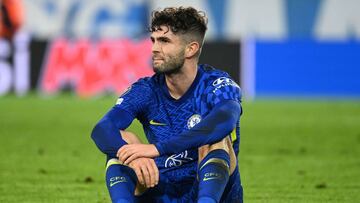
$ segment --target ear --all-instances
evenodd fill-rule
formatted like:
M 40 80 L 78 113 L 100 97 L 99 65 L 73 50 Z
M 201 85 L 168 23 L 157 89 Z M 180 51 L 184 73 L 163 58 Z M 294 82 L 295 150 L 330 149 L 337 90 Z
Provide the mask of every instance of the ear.
M 198 42 L 194 41 L 192 42 L 190 42 L 186 47 L 185 52 L 185 56 L 186 58 L 190 58 L 197 54 L 200 48 L 200 46 Z

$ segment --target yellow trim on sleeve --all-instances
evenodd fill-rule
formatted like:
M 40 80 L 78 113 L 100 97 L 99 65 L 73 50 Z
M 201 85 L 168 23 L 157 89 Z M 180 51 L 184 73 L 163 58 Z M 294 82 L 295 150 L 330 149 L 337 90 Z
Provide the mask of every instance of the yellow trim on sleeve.
M 231 137 L 231 141 L 233 142 L 237 139 L 236 132 L 236 126 L 231 133 L 230 135 Z

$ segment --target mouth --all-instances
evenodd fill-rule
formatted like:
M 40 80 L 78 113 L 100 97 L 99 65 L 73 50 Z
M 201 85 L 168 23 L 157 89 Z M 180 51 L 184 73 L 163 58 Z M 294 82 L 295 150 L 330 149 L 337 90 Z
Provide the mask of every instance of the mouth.
M 160 58 L 153 58 L 153 62 L 154 64 L 158 64 L 163 63 L 164 60 Z
M 159 55 L 152 55 L 152 59 L 153 61 L 158 60 L 164 60 L 164 58 Z

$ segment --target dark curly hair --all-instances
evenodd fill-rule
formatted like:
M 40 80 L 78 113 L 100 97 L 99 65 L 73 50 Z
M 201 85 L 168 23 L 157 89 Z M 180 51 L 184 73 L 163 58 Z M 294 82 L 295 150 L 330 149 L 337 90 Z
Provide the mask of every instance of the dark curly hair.
M 149 30 L 151 32 L 159 30 L 161 26 L 168 26 L 171 31 L 175 34 L 190 34 L 197 39 L 201 47 L 207 28 L 207 18 L 204 12 L 196 10 L 195 8 L 189 7 L 169 7 L 162 10 L 157 10 L 152 12 L 151 20 L 151 24 Z

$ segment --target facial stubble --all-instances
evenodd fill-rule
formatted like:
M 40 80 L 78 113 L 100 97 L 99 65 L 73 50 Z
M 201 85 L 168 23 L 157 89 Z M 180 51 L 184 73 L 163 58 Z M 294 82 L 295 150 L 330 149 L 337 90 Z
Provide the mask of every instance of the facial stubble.
M 179 53 L 173 56 L 169 56 L 168 59 L 166 59 L 164 58 L 163 62 L 161 65 L 155 66 L 154 61 L 153 64 L 153 69 L 155 73 L 159 73 L 170 74 L 178 73 L 180 71 L 184 64 L 185 60 L 184 54 L 184 50 L 181 50 Z

